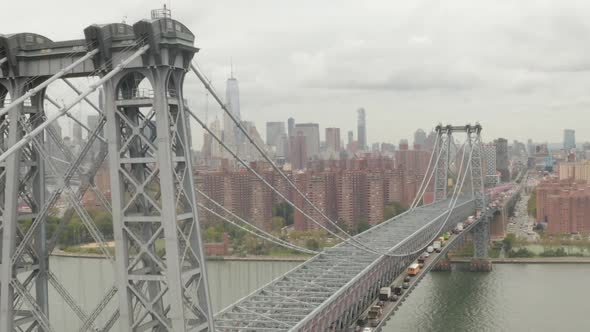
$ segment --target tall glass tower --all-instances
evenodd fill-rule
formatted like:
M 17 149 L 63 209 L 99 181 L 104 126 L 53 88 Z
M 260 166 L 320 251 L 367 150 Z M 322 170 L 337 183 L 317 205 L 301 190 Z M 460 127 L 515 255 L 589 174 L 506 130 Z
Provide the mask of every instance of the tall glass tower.
M 367 148 L 367 143 L 366 122 L 366 116 L 365 109 L 360 107 L 357 111 L 358 115 L 357 129 L 358 131 L 357 136 L 358 134 L 358 146 L 359 150 L 366 150 Z
M 238 81 L 233 75 L 233 70 L 232 70 L 230 78 L 228 78 L 226 85 L 226 98 L 227 108 L 235 118 L 239 121 L 241 121 L 240 107 L 239 94 Z M 224 137 L 227 144 L 233 147 L 238 146 L 242 140 L 240 132 L 236 125 L 235 125 L 227 114 L 224 114 L 223 125 L 224 133 Z

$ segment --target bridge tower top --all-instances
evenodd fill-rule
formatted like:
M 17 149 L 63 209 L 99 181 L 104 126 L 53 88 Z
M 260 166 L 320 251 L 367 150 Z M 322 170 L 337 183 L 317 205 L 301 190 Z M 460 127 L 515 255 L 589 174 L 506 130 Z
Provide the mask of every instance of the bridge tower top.
M 150 45 L 149 50 L 139 59 L 129 64 L 127 68 L 134 68 L 158 66 L 166 66 L 188 70 L 193 56 L 199 49 L 194 46 L 195 36 L 185 24 L 171 18 L 169 9 L 159 14 L 153 14 L 151 19 L 141 20 L 132 25 L 124 23 L 94 24 L 84 29 L 84 39 L 80 39 L 61 41 L 54 41 L 42 35 L 34 33 L 18 33 L 0 36 L 0 58 L 7 58 L 4 62 L 0 63 L 0 78 L 33 77 L 41 77 L 55 75 L 62 68 L 54 64 L 69 64 L 82 57 L 93 50 L 98 50 L 98 54 L 64 75 L 66 77 L 84 77 L 110 71 L 117 63 L 113 60 L 122 59 L 131 54 L 130 49 L 144 45 Z

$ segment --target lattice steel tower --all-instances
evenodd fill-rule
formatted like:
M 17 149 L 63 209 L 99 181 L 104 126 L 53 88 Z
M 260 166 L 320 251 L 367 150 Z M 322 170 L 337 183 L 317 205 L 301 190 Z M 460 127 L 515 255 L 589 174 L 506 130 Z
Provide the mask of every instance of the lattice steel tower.
M 26 33 L 0 37 L 0 331 L 54 331 L 49 320 L 48 284 L 52 285 L 82 322 L 79 330 L 108 331 L 118 319 L 120 331 L 213 331 L 212 316 L 197 214 L 190 144 L 190 130 L 183 91 L 184 78 L 195 52 L 194 35 L 185 25 L 172 19 L 168 12 L 130 26 L 125 24 L 92 25 L 84 30 L 85 40 L 54 42 L 42 36 Z M 112 212 L 116 247 L 114 263 L 116 283 L 92 312 L 86 313 L 67 292 L 67 287 L 59 283 L 48 267 L 48 257 L 57 239 L 47 239 L 45 228 L 48 212 L 63 192 L 70 207 L 65 214 L 63 224 L 76 212 L 107 258 L 112 259 L 111 253 L 105 249 L 104 238 L 80 202 L 87 188 L 94 190 L 93 177 L 105 157 L 110 170 L 112 203 L 98 192 L 99 199 Z M 97 128 L 89 131 L 88 141 L 78 156 L 70 156 L 67 170 L 60 175 L 44 147 L 44 138 L 51 137 L 66 154 L 72 155 L 52 131 L 51 123 L 85 99 L 100 115 Z M 78 93 L 75 101 L 62 107 L 53 101 L 60 109 L 56 115 L 48 116 L 43 109 L 47 85 L 61 78 Z M 66 78 L 93 76 L 99 79 L 84 91 L 77 90 Z M 118 309 L 107 317 L 103 326 L 98 327 L 97 318 L 117 293 Z M 101 140 L 100 150 L 90 166 L 81 167 L 81 163 L 97 139 Z M 55 174 L 58 189 L 48 195 L 44 176 L 47 167 Z M 103 86 L 102 107 L 95 106 L 86 96 Z M 79 176 L 81 183 L 76 192 L 69 186 L 73 175 Z M 33 225 L 26 230 L 18 225 L 23 219 L 32 219 Z

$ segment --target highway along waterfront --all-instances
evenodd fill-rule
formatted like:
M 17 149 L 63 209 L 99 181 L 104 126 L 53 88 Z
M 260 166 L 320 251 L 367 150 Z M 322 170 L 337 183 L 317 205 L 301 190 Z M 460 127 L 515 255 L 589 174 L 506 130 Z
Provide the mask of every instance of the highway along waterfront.
M 467 265 L 455 264 L 453 272 L 428 272 L 382 330 L 386 332 L 413 331 L 566 331 L 590 331 L 590 320 L 588 316 L 588 276 L 590 272 L 590 264 L 497 264 L 491 273 L 469 273 Z M 299 262 L 267 261 L 209 261 L 208 269 L 213 307 L 216 312 L 295 266 Z M 73 296 L 88 312 L 94 309 L 100 297 L 113 283 L 113 270 L 105 259 L 51 256 L 50 265 L 62 283 L 69 285 Z M 50 314 L 54 320 L 56 331 L 77 331 L 77 326 L 72 326 L 71 311 L 63 302 L 50 303 Z M 100 322 L 107 318 L 101 317 Z

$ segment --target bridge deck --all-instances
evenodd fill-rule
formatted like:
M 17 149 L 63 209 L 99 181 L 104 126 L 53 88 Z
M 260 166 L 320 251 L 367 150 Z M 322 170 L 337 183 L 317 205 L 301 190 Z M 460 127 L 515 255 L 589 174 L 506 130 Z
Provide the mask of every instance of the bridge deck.
M 338 291 L 342 289 L 356 277 L 366 272 L 367 267 L 383 256 L 365 251 L 353 245 L 350 240 L 331 248 L 327 248 L 319 254 L 217 314 L 215 320 L 215 325 L 218 330 L 263 331 L 267 330 L 280 331 L 287 331 L 295 328 L 324 304 Z M 383 252 L 388 251 L 409 239 L 419 230 L 428 225 L 440 225 L 437 221 L 444 217 L 448 209 L 448 200 L 419 208 L 389 220 L 354 237 L 362 244 Z M 459 200 L 458 206 L 471 202 L 470 200 Z

